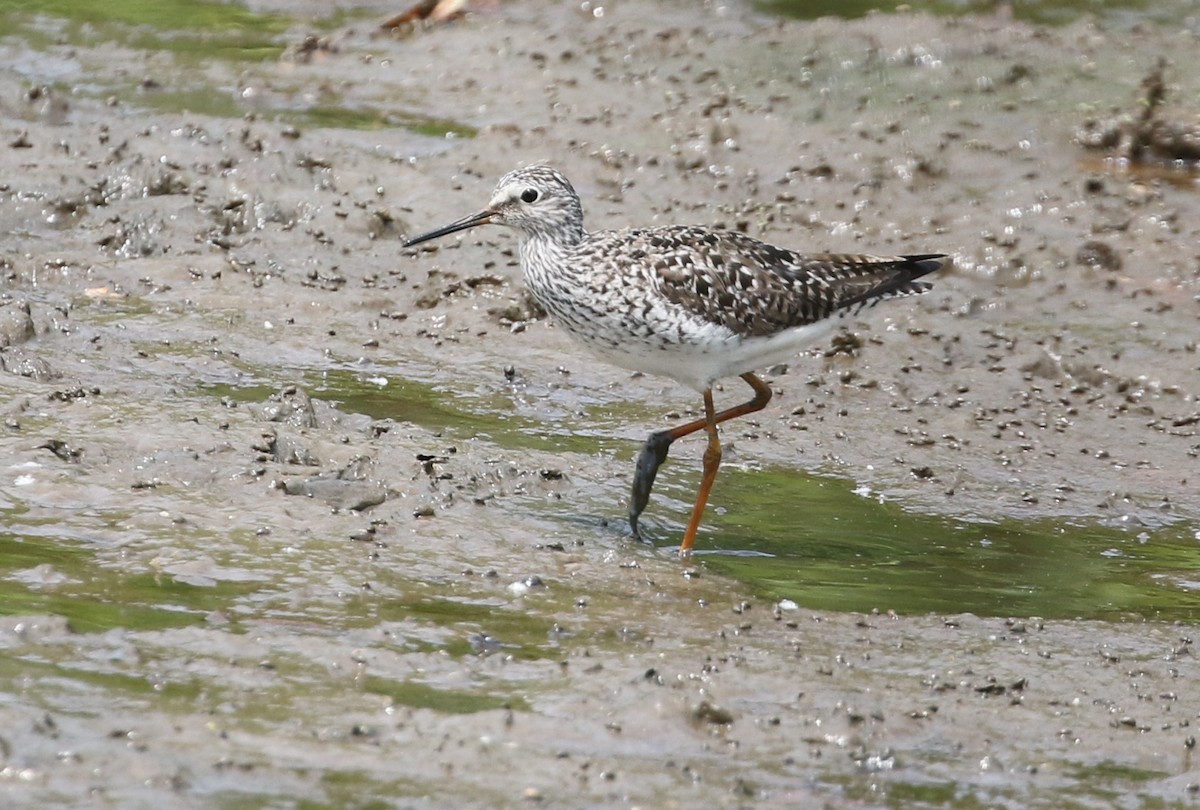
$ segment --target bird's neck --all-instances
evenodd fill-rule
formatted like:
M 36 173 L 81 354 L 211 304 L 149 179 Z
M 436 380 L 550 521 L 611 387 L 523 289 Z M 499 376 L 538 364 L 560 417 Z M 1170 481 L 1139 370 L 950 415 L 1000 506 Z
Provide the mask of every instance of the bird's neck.
M 576 232 L 557 230 L 523 234 L 520 240 L 519 249 L 521 264 L 527 280 L 536 284 L 537 280 L 547 276 L 562 275 L 570 271 L 569 254 L 585 238 L 582 230 Z

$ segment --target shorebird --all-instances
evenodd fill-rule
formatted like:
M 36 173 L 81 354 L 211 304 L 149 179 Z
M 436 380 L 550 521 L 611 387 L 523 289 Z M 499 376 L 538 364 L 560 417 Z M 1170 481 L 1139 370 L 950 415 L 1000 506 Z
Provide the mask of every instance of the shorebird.
M 436 230 L 408 239 L 406 247 L 487 223 L 509 226 L 518 232 L 520 262 L 525 283 L 537 302 L 568 332 L 607 361 L 626 369 L 671 378 L 702 393 L 705 417 L 650 434 L 638 457 L 627 515 L 634 538 L 641 539 L 637 521 L 646 506 L 657 473 L 674 441 L 703 429 L 707 434 L 702 477 L 678 554 L 689 557 L 721 459 L 718 424 L 765 409 L 773 391 L 753 371 L 784 361 L 831 332 L 838 320 L 851 317 L 883 300 L 927 292 L 933 285 L 918 279 L 938 269 L 947 257 L 942 254 L 879 256 L 851 254 L 801 254 L 760 241 L 742 233 L 691 226 L 670 226 L 586 232 L 580 199 L 567 178 L 549 166 L 533 166 L 512 171 L 500 179 L 485 209 Z M 752 399 L 724 410 L 715 410 L 712 389 L 716 380 L 737 374 L 754 390 Z

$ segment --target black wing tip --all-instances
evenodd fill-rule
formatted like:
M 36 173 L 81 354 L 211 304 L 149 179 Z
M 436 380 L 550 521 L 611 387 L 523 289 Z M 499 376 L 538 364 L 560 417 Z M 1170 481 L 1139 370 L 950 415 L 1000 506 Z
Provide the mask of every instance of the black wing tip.
M 923 294 L 933 289 L 932 282 L 916 280 L 940 269 L 951 258 L 946 254 L 914 254 L 884 260 L 894 272 L 890 277 L 872 288 L 838 303 L 838 308 L 858 311 L 862 308 L 873 306 L 883 300 L 892 298 Z
M 908 279 L 915 279 L 939 270 L 950 261 L 951 257 L 947 254 L 916 254 L 902 256 L 905 269 L 909 271 Z

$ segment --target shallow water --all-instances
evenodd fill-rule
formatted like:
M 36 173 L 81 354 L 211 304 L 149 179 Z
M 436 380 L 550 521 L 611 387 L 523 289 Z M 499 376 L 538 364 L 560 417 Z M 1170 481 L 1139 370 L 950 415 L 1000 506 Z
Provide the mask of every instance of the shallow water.
M 900 613 L 969 612 L 981 615 L 1122 620 L 1128 618 L 1194 622 L 1200 619 L 1200 603 L 1191 572 L 1200 567 L 1200 545 L 1191 526 L 1115 527 L 1093 522 L 1036 520 L 964 521 L 914 513 L 897 504 L 854 489 L 850 483 L 787 470 L 731 471 L 720 479 L 721 496 L 736 506 L 711 521 L 713 531 L 700 545 L 707 565 L 743 580 L 764 596 L 791 599 L 807 607 L 832 610 L 894 610 Z
M 786 468 L 745 469 L 728 463 L 720 471 L 696 550 L 707 566 L 745 582 L 764 598 L 792 600 L 809 609 L 853 611 L 891 610 L 904 614 L 971 612 L 983 616 L 1036 616 L 1049 619 L 1150 619 L 1164 621 L 1200 621 L 1200 605 L 1192 572 L 1200 568 L 1200 545 L 1190 524 L 1150 526 L 1115 515 L 1109 520 L 962 520 L 914 512 L 843 479 Z M 599 404 L 547 419 L 547 414 L 520 416 L 512 393 L 481 393 L 389 375 L 330 370 L 305 380 L 309 391 L 349 412 L 410 422 L 444 433 L 447 440 L 486 440 L 505 450 L 523 448 L 586 453 L 611 452 L 631 460 L 638 443 L 614 439 L 608 431 L 631 429 L 629 408 Z M 660 474 L 644 527 L 657 544 L 668 548 L 689 514 L 699 441 L 679 442 Z M 553 502 L 542 515 L 582 531 L 596 531 L 605 518 L 587 512 L 588 505 Z M 212 393 L 260 402 L 272 389 L 215 386 Z M 614 539 L 619 538 L 624 515 L 609 515 Z M 669 528 L 661 523 L 668 516 L 676 521 Z

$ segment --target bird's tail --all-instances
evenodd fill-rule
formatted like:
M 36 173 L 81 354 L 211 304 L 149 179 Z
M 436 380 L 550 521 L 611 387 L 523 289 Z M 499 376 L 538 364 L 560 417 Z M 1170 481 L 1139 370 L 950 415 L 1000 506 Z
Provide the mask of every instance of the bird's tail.
M 932 289 L 932 282 L 918 280 L 925 276 L 936 271 L 944 265 L 949 257 L 942 254 L 921 254 L 897 257 L 888 263 L 890 272 L 883 276 L 878 283 L 838 303 L 840 308 L 848 315 L 853 315 L 882 301 L 893 298 L 922 294 Z

